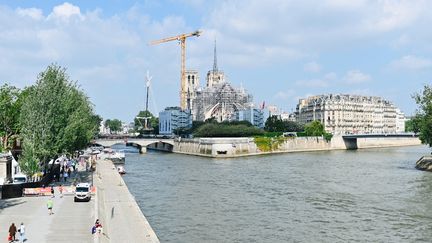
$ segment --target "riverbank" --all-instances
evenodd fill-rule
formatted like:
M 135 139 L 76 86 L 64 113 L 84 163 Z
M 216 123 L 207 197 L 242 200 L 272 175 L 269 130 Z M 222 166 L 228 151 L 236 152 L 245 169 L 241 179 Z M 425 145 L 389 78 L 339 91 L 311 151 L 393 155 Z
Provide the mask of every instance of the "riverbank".
M 88 202 L 74 203 L 74 193 L 64 193 L 64 197 L 60 197 L 58 187 L 61 183 L 64 186 L 70 186 L 75 180 L 78 182 L 89 182 L 91 179 L 91 174 L 85 171 L 84 167 L 78 166 L 78 171 L 73 173 L 71 178 L 66 182 L 55 182 L 49 185 L 54 186 L 55 196 L 53 199 L 49 194 L 46 196 L 40 196 L 22 197 L 0 200 L 0 236 L 6 238 L 8 234 L 7 231 L 12 222 L 18 227 L 22 221 L 26 227 L 26 234 L 27 242 L 58 242 L 73 243 L 92 242 L 94 237 L 91 233 L 91 228 L 95 221 L 95 203 L 94 198 Z M 46 203 L 50 198 L 53 200 L 53 215 L 48 215 Z
M 96 218 L 99 218 L 103 226 L 103 233 L 98 242 L 148 242 L 157 243 L 159 240 L 145 217 L 136 203 L 135 199 L 129 191 L 123 179 L 110 161 L 99 159 L 97 163 L 96 171 L 94 175 L 94 184 L 97 188 L 95 208 Z
M 389 136 L 380 137 L 364 137 L 354 138 L 339 136 L 335 136 L 329 141 L 321 137 L 304 137 L 273 139 L 269 139 L 268 143 L 259 145 L 253 138 L 207 138 L 181 139 L 174 142 L 173 151 L 175 153 L 215 158 L 229 158 L 250 156 L 300 152 L 329 151 L 334 150 L 349 150 L 358 149 L 379 148 L 420 145 L 421 141 L 416 137 L 411 136 L 401 137 Z

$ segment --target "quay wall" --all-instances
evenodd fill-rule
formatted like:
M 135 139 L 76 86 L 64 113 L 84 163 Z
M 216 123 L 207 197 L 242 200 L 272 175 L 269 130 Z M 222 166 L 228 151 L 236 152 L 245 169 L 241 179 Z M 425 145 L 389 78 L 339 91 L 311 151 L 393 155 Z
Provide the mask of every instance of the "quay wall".
M 420 145 L 421 143 L 419 139 L 415 137 L 390 137 L 345 139 L 341 136 L 334 136 L 331 141 L 327 141 L 322 137 L 302 137 L 290 138 L 274 147 L 271 151 L 261 151 L 255 143 L 253 138 L 205 138 L 181 139 L 174 142 L 173 152 L 183 154 L 194 155 L 217 158 L 224 158 L 268 154 L 294 152 L 320 151 L 331 150 L 359 149 L 383 147 L 403 146 Z
M 363 148 L 373 148 L 384 147 L 405 146 L 420 145 L 421 143 L 420 139 L 417 137 L 380 137 L 378 138 L 357 138 L 357 144 L 358 148 L 362 149 Z
M 129 191 L 123 179 L 114 166 L 109 160 L 97 160 L 96 172 L 94 176 L 94 183 L 97 188 L 95 200 L 95 212 L 96 216 L 100 221 L 103 226 L 103 234 L 94 241 L 103 243 L 110 242 L 114 243 L 121 242 L 127 242 L 160 243 L 158 238 L 140 209 L 135 199 Z

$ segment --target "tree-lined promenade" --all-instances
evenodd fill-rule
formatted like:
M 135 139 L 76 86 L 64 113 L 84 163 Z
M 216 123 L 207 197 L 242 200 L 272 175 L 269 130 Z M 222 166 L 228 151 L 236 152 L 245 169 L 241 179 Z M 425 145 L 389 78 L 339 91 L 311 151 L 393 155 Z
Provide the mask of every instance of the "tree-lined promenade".
M 65 69 L 53 63 L 44 71 L 39 74 L 34 85 L 22 89 L 6 84 L 0 87 L 0 129 L 1 143 L 0 150 L 5 151 L 10 150 L 15 142 L 19 141 L 23 150 L 18 162 L 22 172 L 29 176 L 41 170 L 43 166 L 47 165 L 48 161 L 57 157 L 62 154 L 71 154 L 86 147 L 90 141 L 97 133 L 101 118 L 95 114 L 93 106 L 84 92 L 67 74 Z

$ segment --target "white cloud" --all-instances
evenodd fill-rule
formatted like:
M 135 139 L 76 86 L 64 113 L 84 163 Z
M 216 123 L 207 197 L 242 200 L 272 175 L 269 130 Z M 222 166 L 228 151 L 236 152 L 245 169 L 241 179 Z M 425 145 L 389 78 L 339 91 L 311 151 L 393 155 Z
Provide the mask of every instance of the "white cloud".
M 79 7 L 74 5 L 67 2 L 66 2 L 62 4 L 54 7 L 52 13 L 47 17 L 50 18 L 56 18 L 64 21 L 68 21 L 71 17 L 77 17 L 81 19 L 84 17 L 81 14 L 80 9 Z
M 16 11 L 18 15 L 24 17 L 26 16 L 36 20 L 40 20 L 43 19 L 43 13 L 41 9 L 35 8 L 28 8 L 22 9 L 24 8 L 17 8 Z
M 366 82 L 371 80 L 371 77 L 367 74 L 360 72 L 362 71 L 356 70 L 351 70 L 347 72 L 344 78 L 345 81 L 349 84 L 357 84 Z
M 321 67 L 318 63 L 314 62 L 309 62 L 304 65 L 304 70 L 308 72 L 316 73 L 321 71 Z
M 411 55 L 407 55 L 403 57 L 390 63 L 390 67 L 397 70 L 400 69 L 412 70 L 427 69 L 432 68 L 432 60 L 427 58 L 419 57 Z

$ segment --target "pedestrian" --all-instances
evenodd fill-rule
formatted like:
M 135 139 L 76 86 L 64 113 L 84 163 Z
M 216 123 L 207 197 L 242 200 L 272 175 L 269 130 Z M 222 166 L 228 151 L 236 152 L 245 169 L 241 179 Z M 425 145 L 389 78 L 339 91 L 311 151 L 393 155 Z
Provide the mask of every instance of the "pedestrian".
M 63 175 L 64 181 L 65 182 L 67 182 L 68 175 L 69 174 L 65 171 Z
M 47 205 L 49 215 L 52 215 L 53 213 L 52 209 L 53 207 L 53 202 L 51 198 L 49 200 L 48 198 Z
M 55 187 L 51 186 L 51 194 L 53 199 L 55 197 L 55 193 L 54 188 Z
M 60 198 L 64 197 L 63 196 L 63 186 L 60 184 L 59 186 Z
M 99 219 L 97 219 L 94 226 L 96 230 L 96 232 L 100 235 L 102 232 L 102 225 L 99 221 Z
M 17 229 L 14 223 L 13 222 L 9 228 L 9 238 L 10 242 L 14 242 L 16 240 L 15 236 Z
M 71 171 L 72 173 L 71 168 L 72 167 L 68 167 L 67 174 L 68 172 L 68 177 L 72 176 L 71 175 Z
M 26 228 L 23 222 L 22 222 L 18 230 L 19 234 L 20 238 L 19 236 L 20 243 L 22 243 L 27 240 L 25 238 L 25 233 L 26 229 L 24 228 Z

